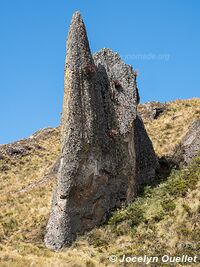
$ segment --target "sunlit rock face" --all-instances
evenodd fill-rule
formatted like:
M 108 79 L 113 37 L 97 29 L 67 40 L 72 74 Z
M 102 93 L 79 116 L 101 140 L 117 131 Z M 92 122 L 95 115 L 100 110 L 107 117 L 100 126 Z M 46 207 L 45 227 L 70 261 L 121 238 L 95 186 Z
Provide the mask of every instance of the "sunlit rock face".
M 193 122 L 190 126 L 185 136 L 183 136 L 183 137 L 179 144 L 176 148 L 172 157 L 172 160 L 174 164 L 178 167 L 182 167 L 190 163 L 194 157 L 198 156 L 200 152 L 200 119 L 198 119 L 194 121 Z
M 72 18 L 67 41 L 67 53 L 65 70 L 64 96 L 61 129 L 61 138 L 62 150 L 57 184 L 53 195 L 52 208 L 45 237 L 45 245 L 54 250 L 58 250 L 64 246 L 70 246 L 75 239 L 77 235 L 85 232 L 104 222 L 111 210 L 120 206 L 122 202 L 128 202 L 134 199 L 141 184 L 149 182 L 154 178 L 157 161 L 151 142 L 146 132 L 142 121 L 137 114 L 138 92 L 136 82 L 136 76 L 131 66 L 125 64 L 117 54 L 108 49 L 103 49 L 92 57 L 84 24 L 79 12 L 75 12 Z

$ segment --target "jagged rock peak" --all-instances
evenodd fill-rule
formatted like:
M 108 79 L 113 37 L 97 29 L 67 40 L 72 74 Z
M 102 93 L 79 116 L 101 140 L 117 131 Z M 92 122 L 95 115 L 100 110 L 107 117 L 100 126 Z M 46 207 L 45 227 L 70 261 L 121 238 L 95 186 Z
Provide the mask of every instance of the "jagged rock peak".
M 73 14 L 72 19 L 70 25 L 67 41 L 67 50 L 66 65 L 70 67 L 71 69 L 79 67 L 83 64 L 85 65 L 90 64 L 93 62 L 90 48 L 86 30 L 83 20 L 79 11 L 78 11 Z
M 154 178 L 156 163 L 156 157 L 151 143 L 146 132 L 142 121 L 137 114 L 137 91 L 134 73 L 132 67 L 124 63 L 117 54 L 108 49 L 103 49 L 92 57 L 84 24 L 79 13 L 74 13 L 68 35 L 65 74 L 63 107 L 61 127 L 61 151 L 57 185 L 53 194 L 52 209 L 47 228 L 45 239 L 46 246 L 57 251 L 64 246 L 70 246 L 78 234 L 83 233 L 99 225 L 105 221 L 110 211 L 124 203 L 133 200 L 137 193 L 138 187 Z

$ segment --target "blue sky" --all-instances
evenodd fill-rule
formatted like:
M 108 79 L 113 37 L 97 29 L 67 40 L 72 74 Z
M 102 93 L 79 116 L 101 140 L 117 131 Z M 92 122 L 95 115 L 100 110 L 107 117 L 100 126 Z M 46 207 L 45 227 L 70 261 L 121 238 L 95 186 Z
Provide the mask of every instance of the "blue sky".
M 200 22 L 199 12 L 200 8 L 200 1 L 196 0 L 191 1 L 183 0 L 127 0 L 121 1 L 113 0 L 18 0 L 0 0 L 0 7 L 0 105 L 0 144 L 6 143 L 27 137 L 39 129 L 50 126 L 57 126 L 60 121 L 60 114 L 62 106 L 63 88 L 63 72 L 65 56 L 65 42 L 72 13 L 76 10 L 80 10 L 86 25 L 92 51 L 94 52 L 104 47 L 108 47 L 121 54 L 125 61 L 133 66 L 139 73 L 138 84 L 142 102 L 151 101 L 167 101 L 180 98 L 200 97 L 199 85 L 200 81 L 200 36 L 199 32 Z

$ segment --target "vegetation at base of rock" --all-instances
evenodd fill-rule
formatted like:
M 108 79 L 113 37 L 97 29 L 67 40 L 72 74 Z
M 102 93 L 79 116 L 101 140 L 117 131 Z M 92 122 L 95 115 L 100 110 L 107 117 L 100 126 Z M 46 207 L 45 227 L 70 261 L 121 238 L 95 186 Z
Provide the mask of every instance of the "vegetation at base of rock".
M 174 255 L 188 254 L 195 255 L 200 249 L 200 230 L 199 226 L 200 216 L 200 190 L 199 157 L 194 160 L 188 168 L 173 171 L 170 176 L 155 186 L 146 186 L 144 191 L 134 203 L 115 212 L 109 219 L 108 223 L 79 238 L 73 246 L 58 253 L 52 252 L 45 248 L 43 242 L 43 235 L 50 209 L 52 191 L 55 180 L 53 175 L 48 179 L 43 181 L 43 177 L 58 157 L 60 148 L 59 143 L 60 128 L 48 130 L 43 130 L 39 132 L 30 139 L 24 140 L 22 146 L 28 144 L 33 148 L 25 155 L 19 155 L 11 156 L 6 153 L 7 145 L 0 146 L 0 167 L 7 171 L 0 171 L 0 257 L 0 267 L 14 267 L 35 266 L 39 267 L 50 266 L 54 267 L 77 266 L 92 266 L 102 267 L 109 264 L 108 255 L 121 255 L 125 253 L 138 255 L 145 252 L 149 255 L 160 255 L 168 253 Z M 199 115 L 200 99 L 192 99 L 188 100 L 179 100 L 167 103 L 168 109 L 155 120 L 146 120 L 145 125 L 160 156 L 165 156 L 165 152 L 169 153 L 180 141 L 180 136 L 176 134 L 177 129 L 181 128 L 181 135 L 185 135 L 189 126 Z M 171 135 L 173 147 L 169 138 L 166 143 L 162 142 L 166 137 L 162 133 L 165 123 L 173 121 Z M 140 215 L 140 222 L 135 225 L 128 219 L 133 209 Z M 150 124 L 153 128 L 154 132 L 150 130 Z M 176 184 L 176 190 L 171 186 Z M 159 138 L 155 138 L 155 131 Z M 139 202 L 141 206 L 137 211 Z M 42 148 L 36 147 L 37 143 Z M 181 117 L 173 119 L 181 114 Z
M 118 256 L 126 254 L 135 255 L 142 255 L 144 254 L 161 256 L 168 253 L 175 255 L 181 255 L 185 254 L 192 255 L 196 255 L 200 246 L 199 238 L 200 228 L 198 223 L 200 216 L 200 206 L 199 202 L 200 192 L 200 156 L 192 161 L 191 165 L 184 169 L 172 173 L 168 180 L 155 187 L 148 187 L 147 192 L 137 198 L 132 204 L 113 213 L 106 226 L 100 230 L 90 232 L 89 244 L 99 248 L 108 245 L 110 254 L 118 255 Z M 107 239 L 105 239 L 105 231 L 107 234 Z M 98 243 L 95 242 L 98 236 Z M 120 245 L 120 239 L 123 245 Z M 134 221 L 137 216 L 138 220 Z M 175 190 L 171 189 L 175 186 Z
M 180 197 L 186 197 L 188 193 L 192 190 L 196 190 L 198 183 L 200 180 L 200 157 L 196 157 L 192 162 L 191 165 L 186 168 L 182 170 L 173 171 L 168 180 L 160 184 L 154 188 L 149 187 L 146 193 L 139 197 L 131 204 L 129 206 L 122 208 L 117 211 L 113 213 L 112 217 L 109 219 L 108 223 L 112 228 L 112 229 L 117 231 L 120 224 L 126 221 L 128 227 L 124 227 L 124 231 L 130 232 L 128 231 L 142 223 L 148 224 L 157 221 L 161 213 L 162 215 L 161 220 L 176 209 L 175 201 Z M 184 204 L 183 208 L 188 212 L 189 207 Z

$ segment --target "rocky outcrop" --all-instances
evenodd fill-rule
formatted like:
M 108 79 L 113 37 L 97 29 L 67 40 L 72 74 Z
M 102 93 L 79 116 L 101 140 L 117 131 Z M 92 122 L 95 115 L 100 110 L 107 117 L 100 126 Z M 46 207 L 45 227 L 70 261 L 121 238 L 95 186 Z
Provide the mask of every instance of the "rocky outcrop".
M 137 114 L 138 93 L 135 74 L 131 66 L 125 64 L 117 54 L 108 49 L 103 49 L 92 57 L 84 24 L 80 15 L 77 11 L 73 16 L 70 27 L 67 43 L 67 53 L 65 69 L 65 84 L 61 129 L 61 156 L 58 175 L 58 181 L 53 196 L 51 214 L 48 223 L 45 238 L 46 247 L 56 250 L 70 245 L 77 235 L 103 223 L 112 209 L 119 207 L 122 202 L 128 202 L 134 199 L 141 184 L 149 182 L 154 178 L 157 161 L 151 142 L 146 132 L 142 121 Z
M 143 104 L 142 104 L 138 106 L 138 110 L 142 118 L 142 119 L 147 120 L 153 120 L 159 118 L 167 109 L 166 104 L 165 104 L 158 102 L 148 102 Z
M 172 158 L 173 163 L 177 166 L 180 167 L 183 165 L 186 165 L 190 163 L 192 159 L 200 153 L 200 120 L 197 120 L 193 122 L 189 128 L 188 131 L 181 141 L 179 145 L 176 147 L 175 152 Z
M 44 149 L 40 144 L 39 146 L 38 140 L 42 141 L 48 139 L 49 137 L 57 134 L 57 128 L 52 128 L 48 127 L 50 128 L 45 128 L 38 131 L 32 135 L 28 138 L 8 144 L 0 145 L 0 159 L 7 158 L 13 159 L 17 159 L 28 155 L 31 155 L 34 150 L 44 150 Z

